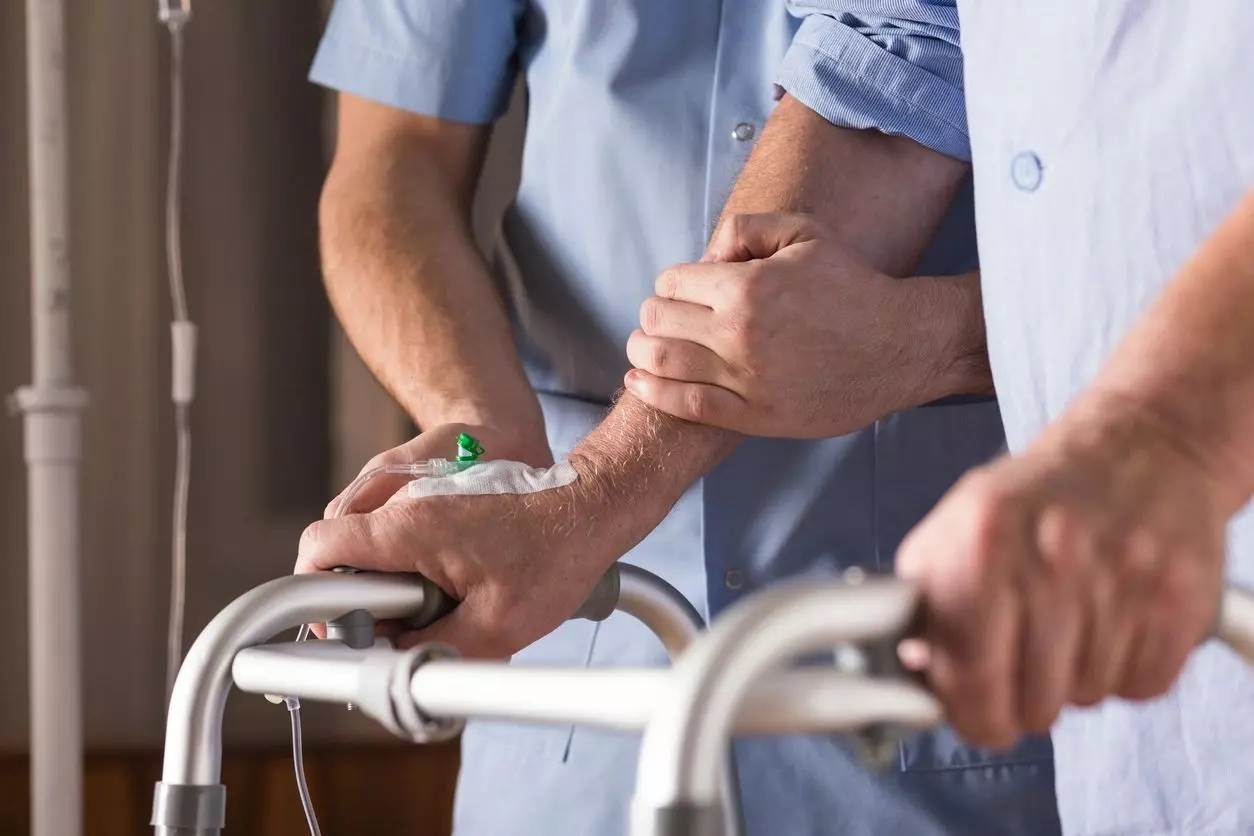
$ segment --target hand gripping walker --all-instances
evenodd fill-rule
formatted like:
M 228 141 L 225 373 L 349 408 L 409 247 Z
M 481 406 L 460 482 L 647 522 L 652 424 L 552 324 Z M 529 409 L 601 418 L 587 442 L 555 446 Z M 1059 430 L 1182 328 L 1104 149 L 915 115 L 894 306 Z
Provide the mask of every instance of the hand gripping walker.
M 920 684 L 900 676 L 867 677 L 890 669 L 884 663 L 916 617 L 918 592 L 905 582 L 889 578 L 876 578 L 852 583 L 813 583 L 784 585 L 758 593 L 724 612 L 681 658 L 668 675 L 667 697 L 645 723 L 632 812 L 632 836 L 721 836 L 725 831 L 717 801 L 718 755 L 733 733 L 801 733 L 880 729 L 873 742 L 889 742 L 896 733 L 927 728 L 943 721 L 940 705 Z M 1254 594 L 1229 586 L 1223 594 L 1215 636 L 1254 666 Z M 786 664 L 797 656 L 836 646 L 853 646 L 855 652 L 844 655 L 844 672 L 796 670 L 780 674 Z

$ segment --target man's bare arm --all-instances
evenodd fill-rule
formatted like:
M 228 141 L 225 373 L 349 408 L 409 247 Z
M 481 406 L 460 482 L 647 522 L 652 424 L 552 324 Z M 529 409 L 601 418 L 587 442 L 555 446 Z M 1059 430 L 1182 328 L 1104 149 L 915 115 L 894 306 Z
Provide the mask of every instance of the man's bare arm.
M 787 94 L 777 107 L 724 208 L 724 215 L 771 212 L 800 212 L 812 214 L 835 232 L 840 241 L 870 266 L 895 277 L 910 275 L 937 229 L 968 170 L 967 165 L 926 148 L 905 137 L 890 137 L 875 131 L 855 131 L 836 127 Z
M 1254 347 L 1254 194 L 1252 190 L 1187 264 L 1125 338 L 1093 384 L 1079 400 L 1099 410 L 1105 398 L 1126 399 L 1143 414 L 1162 422 L 1171 437 L 1222 485 L 1224 508 L 1232 514 L 1254 494 Z
M 323 261 L 328 293 L 341 323 L 370 370 L 424 430 L 448 423 L 493 426 L 498 433 L 493 441 L 518 449 L 544 442 L 543 417 L 516 355 L 503 305 L 472 236 L 471 207 L 490 128 L 419 116 L 346 94 L 341 95 L 337 152 L 323 191 L 320 210 Z

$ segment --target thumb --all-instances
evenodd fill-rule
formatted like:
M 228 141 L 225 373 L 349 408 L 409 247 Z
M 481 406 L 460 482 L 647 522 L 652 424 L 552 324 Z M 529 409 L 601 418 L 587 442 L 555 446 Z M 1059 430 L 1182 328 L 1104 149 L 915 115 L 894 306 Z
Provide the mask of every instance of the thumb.
M 712 238 L 701 261 L 708 262 L 735 262 L 769 258 L 786 247 L 816 238 L 819 232 L 814 221 L 809 215 L 791 213 L 763 213 L 759 214 L 733 214 L 725 217 Z
M 340 518 L 325 519 L 313 522 L 303 531 L 299 541 L 297 558 L 294 573 L 301 574 L 327 571 L 338 566 L 353 566 L 352 558 L 357 551 L 356 543 L 369 539 L 368 515 L 353 515 Z

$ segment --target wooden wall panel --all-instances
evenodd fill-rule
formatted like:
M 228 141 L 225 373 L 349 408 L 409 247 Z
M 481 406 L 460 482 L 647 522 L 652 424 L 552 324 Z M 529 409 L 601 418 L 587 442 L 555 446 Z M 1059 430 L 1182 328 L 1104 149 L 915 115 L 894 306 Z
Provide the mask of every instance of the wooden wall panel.
M 456 744 L 439 746 L 388 746 L 313 748 L 306 751 L 307 775 L 322 831 L 328 834 L 394 834 L 408 836 L 446 836 L 451 833 L 451 808 L 459 752 Z M 296 791 L 290 750 L 266 748 L 229 750 L 224 759 L 223 776 L 228 798 L 226 836 L 305 836 L 308 832 Z M 85 770 L 85 836 L 132 836 L 148 832 L 153 786 L 160 774 L 160 752 L 102 752 L 88 755 Z M 29 832 L 29 773 L 25 754 L 0 756 L 0 835 L 15 836 Z

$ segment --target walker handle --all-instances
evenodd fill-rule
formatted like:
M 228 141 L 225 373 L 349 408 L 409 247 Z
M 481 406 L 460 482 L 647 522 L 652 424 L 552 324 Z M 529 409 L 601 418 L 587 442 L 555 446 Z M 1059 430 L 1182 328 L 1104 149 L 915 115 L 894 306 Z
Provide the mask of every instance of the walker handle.
M 609 617 L 617 608 L 621 591 L 621 581 L 619 567 L 616 562 L 604 574 L 584 602 L 570 618 L 601 621 Z M 405 620 L 405 626 L 412 630 L 422 629 L 452 612 L 461 603 L 428 579 L 416 573 L 411 574 L 420 579 L 425 589 L 424 603 L 421 610 Z M 355 574 L 362 571 L 353 567 L 334 567 L 333 572 Z
M 1225 643 L 1249 665 L 1254 666 L 1254 593 L 1238 586 L 1228 586 L 1222 594 L 1215 636 Z

